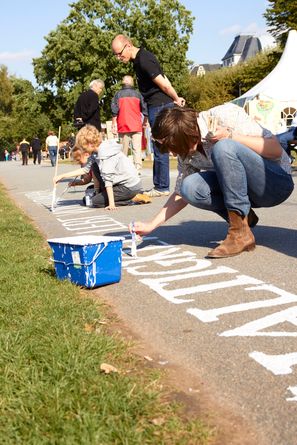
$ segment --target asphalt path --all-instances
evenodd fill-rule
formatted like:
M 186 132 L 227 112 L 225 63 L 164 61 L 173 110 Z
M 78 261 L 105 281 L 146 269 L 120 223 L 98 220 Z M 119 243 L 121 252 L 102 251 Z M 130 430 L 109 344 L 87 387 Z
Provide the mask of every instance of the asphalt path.
M 230 413 L 246 428 L 237 444 L 278 445 L 297 445 L 297 198 L 297 189 L 286 202 L 275 208 L 256 210 L 260 220 L 254 231 L 257 247 L 254 251 L 231 258 L 212 260 L 204 258 L 216 241 L 224 239 L 227 225 L 215 215 L 189 206 L 140 243 L 137 258 L 130 257 L 131 238 L 127 226 L 133 220 L 147 220 L 161 208 L 167 198 L 155 198 L 151 204 L 123 207 L 113 212 L 80 206 L 85 186 L 66 191 L 58 202 L 55 212 L 51 212 L 53 168 L 48 164 L 22 166 L 20 162 L 0 162 L 0 177 L 9 194 L 43 232 L 46 239 L 86 234 L 99 235 L 124 235 L 123 272 L 121 282 L 93 290 L 92 294 L 104 297 L 133 333 L 158 354 L 153 357 L 162 366 L 174 366 L 185 371 L 181 378 L 190 397 L 192 393 L 207 395 L 213 406 L 218 406 Z M 151 170 L 143 170 L 143 188 L 150 188 L 152 176 Z M 68 182 L 58 184 L 57 197 L 65 190 Z M 74 166 L 59 165 L 59 172 L 67 171 Z M 195 378 L 187 381 L 187 370 Z M 172 172 L 172 189 L 176 174 Z M 296 184 L 297 173 L 292 173 Z

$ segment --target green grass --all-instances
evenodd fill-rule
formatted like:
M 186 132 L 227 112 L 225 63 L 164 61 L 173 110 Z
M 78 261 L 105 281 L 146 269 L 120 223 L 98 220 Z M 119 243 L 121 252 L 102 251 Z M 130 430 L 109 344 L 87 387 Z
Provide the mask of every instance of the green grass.
M 22 212 L 14 206 L 0 185 L 0 265 L 0 443 L 8 445 L 24 444 L 28 445 L 57 444 L 81 445 L 136 444 L 209 444 L 213 436 L 211 431 L 198 420 L 184 420 L 182 407 L 173 402 L 168 402 L 169 397 L 160 388 L 159 375 L 154 371 L 145 368 L 142 361 L 132 355 L 126 342 L 110 334 L 99 321 L 109 317 L 108 309 L 91 299 L 92 292 L 82 290 L 68 282 L 57 280 L 49 260 L 51 253 L 45 241 Z M 120 373 L 106 374 L 100 373 L 100 365 L 104 361 L 119 368 Z M 154 425 L 153 419 L 162 417 L 162 426 Z

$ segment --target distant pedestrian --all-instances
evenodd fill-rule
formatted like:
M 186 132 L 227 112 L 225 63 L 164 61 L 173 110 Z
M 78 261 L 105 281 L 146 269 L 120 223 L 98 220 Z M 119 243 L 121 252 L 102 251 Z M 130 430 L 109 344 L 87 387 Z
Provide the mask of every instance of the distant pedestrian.
M 68 138 L 68 141 L 67 142 L 70 150 L 74 147 L 75 143 L 75 136 L 73 132 L 72 132 Z
M 34 136 L 31 142 L 31 146 L 33 154 L 33 162 L 35 165 L 37 160 L 38 164 L 41 164 L 41 142 L 38 136 Z
M 168 79 L 164 74 L 162 69 L 155 55 L 142 47 L 140 48 L 134 46 L 130 38 L 119 33 L 112 41 L 112 50 L 115 56 L 124 63 L 132 62 L 136 74 L 139 89 L 148 107 L 148 120 L 152 128 L 157 114 L 164 108 L 174 107 L 174 103 L 179 106 L 184 106 L 185 100 L 178 95 Z M 154 142 L 153 145 L 154 156 L 153 173 L 153 178 L 154 188 L 145 193 L 151 197 L 156 197 L 169 195 L 169 153 L 165 152 L 161 153 Z
M 16 161 L 19 161 L 20 159 L 20 144 L 19 143 L 17 144 L 16 145 L 15 149 L 16 153 Z
M 53 165 L 53 168 L 56 164 L 57 155 L 58 151 L 58 146 L 59 142 L 57 137 L 53 131 L 49 131 L 48 134 L 48 136 L 45 142 L 47 152 L 48 151 L 52 167 Z
M 30 148 L 30 145 L 28 141 L 24 138 L 20 143 L 20 148 L 19 148 L 21 152 L 22 156 L 22 165 L 28 165 L 28 156 Z
M 122 84 L 123 85 L 122 89 L 117 92 L 112 100 L 111 106 L 112 114 L 112 130 L 113 134 L 119 134 L 121 142 L 123 146 L 123 151 L 126 156 L 128 155 L 129 145 L 131 141 L 134 164 L 139 175 L 140 175 L 142 167 L 142 127 L 147 125 L 147 107 L 142 96 L 134 87 L 134 81 L 132 76 L 127 75 L 123 77 Z
M 4 151 L 4 159 L 5 161 L 9 161 L 9 152 L 6 148 Z
M 101 125 L 100 112 L 99 97 L 104 89 L 105 85 L 103 80 L 99 79 L 94 79 L 90 84 L 88 90 L 81 93 L 75 105 L 74 112 L 74 116 L 75 124 L 78 129 L 83 127 L 84 125 L 89 124 L 95 126 L 101 133 Z

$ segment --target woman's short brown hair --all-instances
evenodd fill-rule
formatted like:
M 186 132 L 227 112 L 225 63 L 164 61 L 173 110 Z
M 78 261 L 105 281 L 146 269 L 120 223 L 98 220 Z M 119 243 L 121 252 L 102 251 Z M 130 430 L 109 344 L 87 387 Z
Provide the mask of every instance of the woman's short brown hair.
M 97 129 L 97 128 L 92 125 L 87 124 L 82 128 L 79 131 L 76 136 L 75 143 L 76 146 L 89 153 L 91 153 L 97 150 L 99 146 L 102 141 L 102 137 L 100 133 Z M 88 145 L 92 143 L 93 148 Z
M 197 121 L 198 114 L 196 110 L 189 108 L 174 107 L 172 108 L 165 108 L 160 111 L 155 120 L 152 130 L 152 136 L 158 149 L 159 149 L 161 153 L 172 152 L 179 155 L 184 159 L 195 144 L 198 144 L 197 151 L 202 149 L 200 130 Z

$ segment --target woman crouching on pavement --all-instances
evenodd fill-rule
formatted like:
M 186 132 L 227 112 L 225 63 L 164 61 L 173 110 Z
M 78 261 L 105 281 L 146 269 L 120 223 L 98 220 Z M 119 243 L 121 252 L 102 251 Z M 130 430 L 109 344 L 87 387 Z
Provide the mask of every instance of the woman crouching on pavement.
M 294 186 L 291 174 L 290 160 L 274 135 L 255 121 L 240 107 L 230 103 L 218 106 L 198 114 L 195 110 L 176 107 L 162 110 L 157 117 L 152 130 L 152 136 L 160 152 L 170 152 L 178 157 L 178 175 L 175 190 L 159 213 L 150 222 L 134 222 L 134 229 L 137 234 L 146 235 L 183 209 L 188 204 L 198 208 L 213 211 L 225 219 L 229 225 L 227 236 L 221 244 L 208 253 L 209 258 L 222 258 L 232 256 L 255 249 L 255 238 L 250 228 L 257 224 L 258 218 L 252 208 L 273 207 L 285 201 L 293 191 Z

